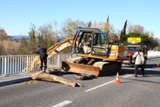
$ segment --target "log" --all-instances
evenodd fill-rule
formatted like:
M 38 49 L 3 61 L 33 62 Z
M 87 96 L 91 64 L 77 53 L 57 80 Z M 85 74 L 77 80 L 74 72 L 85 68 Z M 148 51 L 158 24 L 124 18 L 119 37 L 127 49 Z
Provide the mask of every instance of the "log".
M 73 81 L 66 79 L 65 78 L 54 75 L 48 74 L 42 71 L 39 72 L 34 74 L 30 77 L 34 80 L 43 80 L 51 82 L 58 82 L 64 84 L 68 86 L 77 87 L 75 86 L 84 87 L 82 85 Z

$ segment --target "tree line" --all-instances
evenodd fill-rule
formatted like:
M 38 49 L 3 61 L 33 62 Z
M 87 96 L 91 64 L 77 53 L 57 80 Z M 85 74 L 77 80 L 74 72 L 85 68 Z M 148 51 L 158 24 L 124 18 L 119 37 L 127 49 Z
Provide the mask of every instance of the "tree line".
M 60 24 L 62 25 L 60 27 L 57 21 L 55 21 L 52 23 L 48 23 L 38 27 L 38 29 L 35 24 L 31 23 L 30 28 L 28 33 L 29 39 L 23 38 L 23 35 L 21 35 L 22 37 L 21 38 L 16 40 L 12 40 L 5 30 L 5 28 L 0 27 L 0 55 L 8 55 L 27 54 L 35 54 L 37 49 L 38 45 L 40 45 L 47 48 L 47 49 L 58 42 L 62 39 L 66 38 L 70 36 L 74 36 L 75 33 L 77 29 L 77 27 L 89 27 L 101 29 L 104 32 L 108 34 L 109 42 L 118 41 L 124 44 L 124 45 L 127 44 L 127 38 L 130 37 L 141 37 L 142 39 L 142 44 L 143 44 L 147 45 L 148 49 L 153 49 L 155 48 L 160 49 L 159 43 L 157 38 L 155 38 L 153 33 L 149 31 L 145 31 L 144 27 L 140 25 L 134 25 L 127 22 L 127 19 L 124 23 L 124 27 L 121 29 L 117 31 L 115 30 L 113 25 L 110 24 L 109 19 L 109 15 L 106 20 L 106 22 L 101 21 L 97 22 L 90 22 L 92 21 L 86 22 L 78 20 L 73 21 L 70 19 L 68 19 Z

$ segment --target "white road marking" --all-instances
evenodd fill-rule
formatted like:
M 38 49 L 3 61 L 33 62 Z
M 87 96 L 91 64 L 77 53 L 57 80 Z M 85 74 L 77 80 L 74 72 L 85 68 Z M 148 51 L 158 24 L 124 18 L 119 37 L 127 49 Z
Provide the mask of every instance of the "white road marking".
M 89 89 L 87 90 L 84 91 L 87 92 L 88 92 L 101 87 L 109 84 L 114 82 L 116 80 L 111 80 L 113 81 L 110 81 L 106 83 L 100 85 Z
M 84 91 L 87 92 L 88 92 L 101 87 L 109 84 L 114 82 L 116 80 L 113 80 L 108 82 L 97 86 L 89 89 L 87 90 Z M 133 75 L 127 75 L 121 78 L 126 78 L 131 76 Z
M 64 101 L 56 105 L 52 106 L 53 107 L 62 107 L 68 104 L 72 103 L 72 101 L 67 100 L 65 101 Z
M 136 69 L 134 67 L 132 68 L 122 68 L 125 69 Z
M 116 80 L 113 80 L 108 82 L 97 86 L 89 89 L 87 90 L 84 91 L 87 92 L 88 92 L 101 87 L 109 84 L 114 82 Z M 131 75 L 127 75 L 121 78 L 126 78 L 132 76 L 132 73 Z M 150 68 L 146 68 L 148 69 L 144 69 L 146 70 L 150 70 Z M 133 69 L 135 68 L 131 68 L 129 69 Z
M 133 75 L 127 75 L 121 78 L 126 78 L 131 76 Z

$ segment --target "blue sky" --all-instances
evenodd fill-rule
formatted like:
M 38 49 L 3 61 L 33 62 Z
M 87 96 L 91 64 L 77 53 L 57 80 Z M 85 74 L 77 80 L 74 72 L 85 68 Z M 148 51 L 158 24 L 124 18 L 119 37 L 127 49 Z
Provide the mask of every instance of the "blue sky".
M 48 23 L 55 21 L 59 24 L 66 21 L 66 19 L 78 20 L 86 22 L 92 21 L 93 22 L 97 22 L 101 21 L 105 22 L 109 14 L 110 22 L 113 27 L 114 25 L 115 30 L 121 30 L 123 27 L 125 21 L 128 20 L 128 22 L 135 25 L 139 25 L 143 26 L 146 31 L 149 31 L 154 33 L 155 37 L 159 37 L 160 39 L 160 13 L 159 15 L 160 9 L 160 0 L 1 0 L 0 3 L 1 3 L 0 10 L 0 27 L 5 29 L 8 35 L 28 35 L 29 30 L 31 23 L 35 24 L 37 28 L 42 25 Z

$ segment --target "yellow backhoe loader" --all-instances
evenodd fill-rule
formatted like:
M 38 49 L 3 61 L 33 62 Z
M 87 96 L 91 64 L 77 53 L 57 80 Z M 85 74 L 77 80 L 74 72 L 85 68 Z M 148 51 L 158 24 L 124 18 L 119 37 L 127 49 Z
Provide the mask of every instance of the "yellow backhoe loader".
M 79 74 L 84 75 L 82 74 L 93 75 L 96 77 L 97 77 L 102 74 L 105 73 L 112 71 L 114 71 L 119 72 L 121 69 L 122 62 L 125 58 L 126 60 L 126 47 L 117 43 L 113 43 L 109 42 L 108 38 L 106 34 L 100 30 L 96 28 L 90 28 L 78 27 L 78 29 L 76 32 L 75 36 L 72 38 L 68 38 L 64 40 L 49 48 L 47 51 L 48 54 L 54 54 L 62 52 L 62 51 L 68 47 L 72 47 L 72 53 L 74 57 L 70 58 L 69 57 L 66 61 L 62 61 L 62 65 L 61 70 L 68 72 Z M 30 65 L 30 69 L 34 68 L 33 67 L 33 65 L 37 58 L 36 59 L 32 61 Z M 50 57 L 49 55 L 48 58 Z
M 62 69 L 68 72 L 76 73 L 81 74 L 87 74 L 96 76 L 96 77 L 100 75 L 101 74 L 106 73 L 111 71 L 115 71 L 119 72 L 121 68 L 122 62 L 125 58 L 126 60 L 126 47 L 121 45 L 117 43 L 113 43 L 109 42 L 108 38 L 106 34 L 100 30 L 95 28 L 87 28 L 79 27 L 74 37 L 72 54 L 77 57 L 73 58 L 70 58 L 65 61 L 62 62 Z M 87 43 L 90 42 L 90 44 Z

